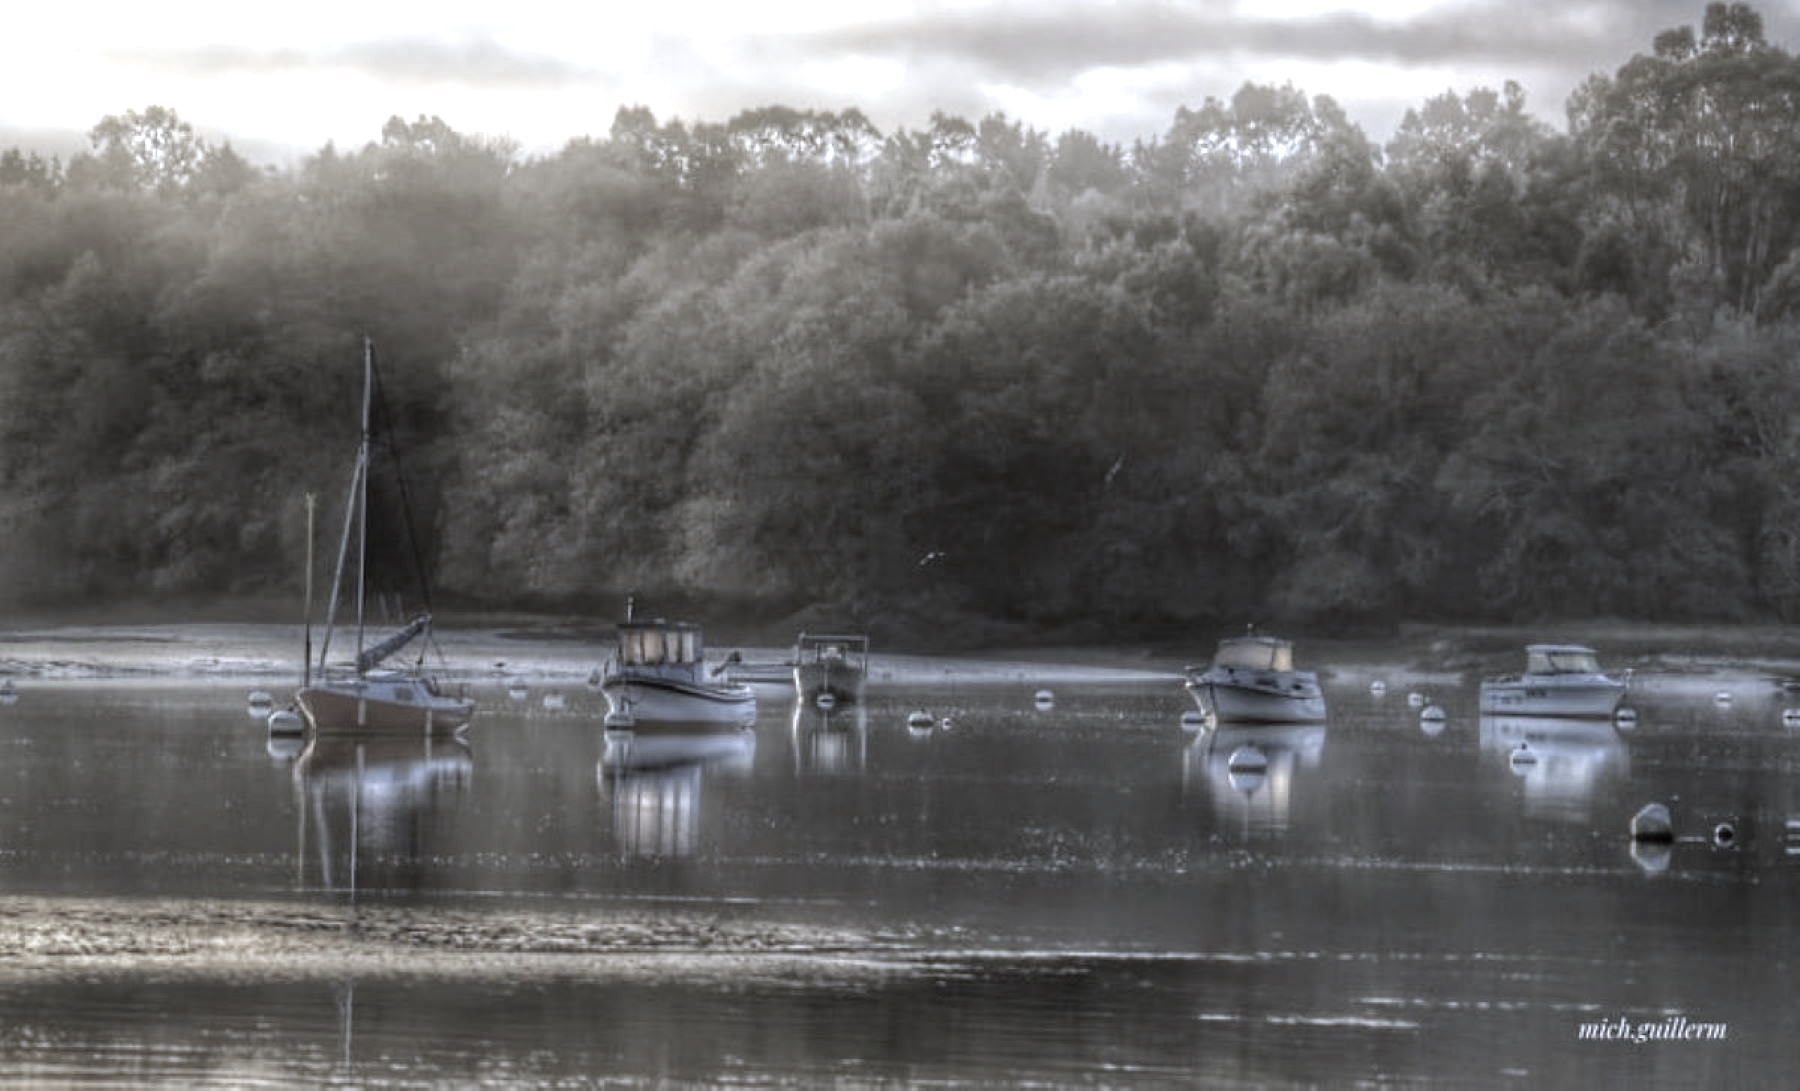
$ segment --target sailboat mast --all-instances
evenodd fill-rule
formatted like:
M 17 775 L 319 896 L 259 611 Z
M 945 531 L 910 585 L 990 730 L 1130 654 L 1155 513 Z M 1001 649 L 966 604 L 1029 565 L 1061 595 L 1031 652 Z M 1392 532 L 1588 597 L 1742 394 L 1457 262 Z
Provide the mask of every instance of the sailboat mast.
M 304 580 L 304 637 L 302 686 L 309 686 L 312 662 L 312 622 L 314 567 L 314 527 L 317 496 L 314 492 L 305 493 L 307 538 L 305 552 L 306 562 Z
M 364 648 L 367 529 L 367 482 L 370 441 L 370 422 L 373 374 L 373 341 L 365 335 L 365 379 L 358 461 L 359 484 L 357 491 L 359 544 L 356 599 L 357 607 L 357 655 L 359 662 Z

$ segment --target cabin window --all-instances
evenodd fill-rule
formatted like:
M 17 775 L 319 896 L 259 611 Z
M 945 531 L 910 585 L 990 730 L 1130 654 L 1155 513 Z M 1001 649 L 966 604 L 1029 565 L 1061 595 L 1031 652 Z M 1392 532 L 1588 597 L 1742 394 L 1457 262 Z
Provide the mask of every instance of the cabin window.
M 642 651 L 642 662 L 647 665 L 654 665 L 661 664 L 665 659 L 664 638 L 665 634 L 657 630 L 644 630 L 641 634 L 643 644 Z
M 1265 640 L 1239 640 L 1221 644 L 1213 662 L 1218 666 L 1257 670 L 1289 671 L 1293 670 L 1291 645 Z
M 682 630 L 679 634 L 679 646 L 678 661 L 685 664 L 692 663 L 698 661 L 697 634 L 694 630 Z
M 1528 652 L 1528 667 L 1530 672 L 1543 674 L 1564 673 L 1599 673 L 1599 667 L 1596 653 L 1583 649 L 1541 649 Z

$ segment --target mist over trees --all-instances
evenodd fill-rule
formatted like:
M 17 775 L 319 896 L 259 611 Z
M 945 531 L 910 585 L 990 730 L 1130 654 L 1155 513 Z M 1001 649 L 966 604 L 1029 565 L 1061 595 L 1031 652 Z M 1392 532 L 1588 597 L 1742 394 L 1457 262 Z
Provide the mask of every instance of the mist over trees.
M 298 595 L 306 547 L 304 493 L 319 494 L 324 545 L 353 454 L 363 334 L 373 337 L 435 588 L 468 607 L 611 611 L 625 594 L 721 604 L 746 616 L 826 618 L 904 637 L 948 617 L 967 631 L 1114 635 L 1267 622 L 1331 628 L 1415 619 L 1494 621 L 1594 617 L 1696 621 L 1793 620 L 1800 603 L 1800 59 L 1768 42 L 1750 6 L 1710 4 L 1699 28 L 1676 28 L 1570 97 L 1563 132 L 1531 119 L 1521 87 L 1446 92 L 1411 111 L 1386 146 L 1377 146 L 1327 97 L 1258 84 L 1177 112 L 1165 134 L 1124 148 L 1079 131 L 1045 134 L 998 115 L 882 134 L 861 113 L 762 108 L 713 124 L 620 109 L 609 132 L 527 160 L 509 142 L 458 133 L 438 118 L 394 119 L 364 148 L 324 147 L 293 169 L 256 168 L 160 106 L 103 119 L 69 163 L 0 153 L 0 600 L 49 605 L 123 598 Z

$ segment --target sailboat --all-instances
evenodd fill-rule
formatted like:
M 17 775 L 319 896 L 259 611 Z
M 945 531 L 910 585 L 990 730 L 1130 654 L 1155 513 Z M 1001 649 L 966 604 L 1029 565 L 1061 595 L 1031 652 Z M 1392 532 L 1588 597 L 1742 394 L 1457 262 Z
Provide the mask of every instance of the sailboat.
M 371 408 L 374 394 L 374 347 L 371 339 L 364 338 L 364 390 L 359 447 L 351 482 L 324 636 L 320 647 L 316 675 L 311 662 L 309 633 L 305 672 L 295 699 L 314 731 L 369 730 L 426 732 L 458 730 L 470 723 L 475 703 L 463 695 L 443 692 L 432 678 L 415 667 L 410 670 L 383 668 L 379 664 L 417 639 L 430 637 L 430 612 L 419 614 L 395 633 L 365 646 L 366 565 L 368 537 L 367 519 Z M 326 667 L 336 612 L 350 560 L 353 529 L 356 533 L 355 567 L 356 653 L 350 665 Z

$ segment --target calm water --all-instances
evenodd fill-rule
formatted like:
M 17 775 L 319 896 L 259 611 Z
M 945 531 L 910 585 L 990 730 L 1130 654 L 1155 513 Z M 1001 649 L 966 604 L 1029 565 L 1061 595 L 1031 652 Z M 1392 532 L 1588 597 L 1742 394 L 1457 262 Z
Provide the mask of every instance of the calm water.
M 1751 676 L 1720 686 L 1639 680 L 1636 727 L 1477 718 L 1473 680 L 1436 679 L 1429 696 L 1447 719 L 1424 725 L 1400 677 L 1378 698 L 1362 673 L 1332 678 L 1328 727 L 1187 730 L 1180 684 L 1058 685 L 1046 707 L 1032 683 L 873 689 L 863 706 L 821 714 L 765 689 L 754 738 L 638 747 L 630 764 L 599 728 L 604 699 L 580 686 L 489 691 L 467 740 L 339 739 L 298 753 L 245 713 L 245 684 L 33 682 L 0 715 L 0 1074 L 6 1081 L 299 1085 L 707 1083 L 1373 1084 L 1763 1085 L 1785 1080 L 1800 1052 L 1800 1018 L 1789 1001 L 1800 885 L 1795 773 L 1800 737 L 1773 682 Z M 1725 1040 L 1580 1040 L 1583 1023 L 1669 1024 L 1723 1025 Z M 1652 799 L 1670 804 L 1680 840 L 1662 853 L 1632 851 L 1629 816 Z M 1261 774 L 1233 771 L 1231 755 L 1250 744 L 1267 759 Z M 1509 760 L 1524 740 L 1536 763 Z

